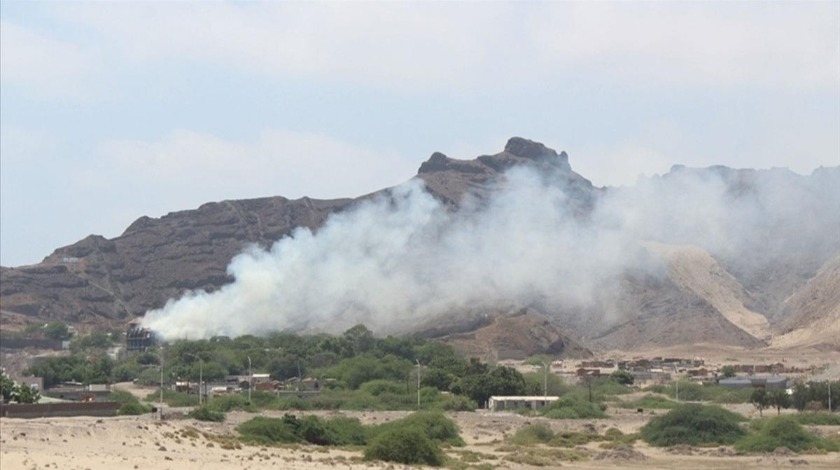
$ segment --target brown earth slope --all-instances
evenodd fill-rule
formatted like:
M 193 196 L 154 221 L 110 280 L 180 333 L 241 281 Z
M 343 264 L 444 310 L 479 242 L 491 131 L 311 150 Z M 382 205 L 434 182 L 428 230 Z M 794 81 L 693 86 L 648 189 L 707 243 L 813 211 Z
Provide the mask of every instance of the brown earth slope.
M 840 351 L 840 255 L 829 262 L 804 286 L 784 302 L 784 307 L 790 311 L 790 315 L 782 326 L 782 335 L 773 339 L 772 346 L 776 348 L 789 348 L 814 347 Z

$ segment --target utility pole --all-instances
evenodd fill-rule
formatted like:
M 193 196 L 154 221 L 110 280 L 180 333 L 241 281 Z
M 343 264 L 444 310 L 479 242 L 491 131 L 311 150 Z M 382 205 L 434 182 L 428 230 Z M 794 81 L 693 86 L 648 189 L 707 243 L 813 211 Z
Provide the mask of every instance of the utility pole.
M 417 408 L 419 411 L 420 407 L 420 366 L 419 359 L 416 359 L 417 367 Z
M 163 410 L 164 380 L 164 351 L 163 346 L 161 346 L 160 357 L 160 398 L 159 409 L 160 419 L 163 420 Z
M 252 366 L 251 360 L 250 356 L 247 356 L 249 367 L 249 372 L 248 393 L 248 403 L 250 406 L 251 402 L 251 389 L 253 385 Z
M 195 354 L 190 353 L 186 353 L 187 355 L 195 358 L 199 360 L 200 362 L 199 388 L 199 406 L 203 405 L 202 404 L 202 393 L 203 371 L 203 359 L 199 356 Z
M 828 408 L 830 414 L 832 411 L 831 392 L 831 380 L 829 377 L 828 384 Z
M 542 362 L 542 363 L 544 367 L 544 402 L 543 406 L 546 406 L 547 398 L 547 381 L 548 369 L 548 365 L 546 362 Z

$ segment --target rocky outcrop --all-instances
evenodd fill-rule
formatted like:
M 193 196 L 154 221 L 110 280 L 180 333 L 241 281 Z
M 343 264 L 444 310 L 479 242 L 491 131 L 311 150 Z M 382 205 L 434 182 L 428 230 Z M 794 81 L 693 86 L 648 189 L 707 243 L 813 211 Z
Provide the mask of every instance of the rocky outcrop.
M 252 243 L 264 247 L 288 234 L 297 227 L 307 227 L 314 230 L 321 226 L 329 215 L 346 207 L 354 201 L 349 199 L 322 201 L 305 198 L 297 200 L 275 197 L 204 204 L 196 210 L 175 212 L 157 219 L 142 217 L 129 226 L 122 235 L 112 240 L 92 235 L 74 244 L 58 249 L 38 265 L 16 268 L 3 268 L 0 286 L 4 327 L 10 327 L 9 322 L 62 320 L 76 324 L 81 328 L 107 325 L 119 328 L 130 319 L 143 314 L 149 309 L 161 307 L 168 299 L 182 295 L 185 291 L 198 289 L 212 291 L 231 281 L 225 269 L 231 259 Z M 22 315 L 4 315 L 15 312 Z

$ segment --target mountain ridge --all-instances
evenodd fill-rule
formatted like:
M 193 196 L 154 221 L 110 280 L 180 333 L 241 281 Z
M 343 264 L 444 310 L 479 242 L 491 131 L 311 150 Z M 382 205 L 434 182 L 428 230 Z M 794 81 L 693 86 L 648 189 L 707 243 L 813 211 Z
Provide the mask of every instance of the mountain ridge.
M 226 264 L 251 244 L 266 249 L 301 226 L 316 234 L 331 215 L 350 211 L 365 201 L 388 194 L 390 187 L 355 199 L 320 200 L 307 198 L 289 200 L 281 196 L 205 203 L 196 209 L 173 212 L 159 218 L 140 217 L 113 239 L 92 235 L 76 243 L 57 249 L 37 265 L 1 269 L 2 328 L 14 328 L 26 321 L 64 320 L 83 326 L 120 325 L 191 290 L 214 292 L 233 281 Z M 673 265 L 665 264 L 646 274 L 622 273 L 614 298 L 595 298 L 595 307 L 526 305 L 582 338 L 592 338 L 597 347 L 636 347 L 656 341 L 686 340 L 662 319 L 675 312 L 682 321 L 691 320 L 701 331 L 706 324 L 708 333 L 695 338 L 753 347 L 764 346 L 775 325 L 797 315 L 800 308 L 781 303 L 804 287 L 840 246 L 835 239 L 815 236 L 800 241 L 786 233 L 773 235 L 774 229 L 800 207 L 784 208 L 779 214 L 770 211 L 768 220 L 757 218 L 756 224 L 770 226 L 769 233 L 760 232 L 757 249 L 741 240 L 721 244 L 714 253 L 701 249 L 707 267 L 687 266 L 698 271 L 695 276 L 675 274 Z M 591 218 L 595 207 L 611 195 L 632 190 L 594 187 L 590 181 L 573 171 L 566 152 L 557 152 L 540 143 L 517 137 L 510 139 L 502 152 L 459 161 L 437 151 L 421 164 L 414 179 L 422 181 L 427 192 L 455 212 L 462 204 L 488 200 L 499 184 L 504 184 L 510 169 L 521 167 L 535 168 L 537 174 L 555 184 L 563 184 L 565 206 L 573 217 Z M 840 167 L 817 169 L 809 177 L 781 170 L 737 170 L 719 166 L 699 170 L 676 165 L 668 174 L 641 183 L 653 187 L 683 184 L 686 178 L 713 179 L 736 204 L 765 196 L 761 189 L 789 186 L 794 194 L 807 194 L 840 180 Z M 718 269 L 736 282 L 721 299 L 703 289 L 698 279 Z M 680 234 L 643 234 L 665 246 L 679 246 Z M 618 298 L 623 306 L 620 321 L 605 319 L 606 305 Z M 823 206 L 804 208 L 822 218 L 828 213 Z M 826 207 L 833 209 L 835 193 L 831 193 Z M 813 238 L 819 241 L 816 251 L 807 242 Z

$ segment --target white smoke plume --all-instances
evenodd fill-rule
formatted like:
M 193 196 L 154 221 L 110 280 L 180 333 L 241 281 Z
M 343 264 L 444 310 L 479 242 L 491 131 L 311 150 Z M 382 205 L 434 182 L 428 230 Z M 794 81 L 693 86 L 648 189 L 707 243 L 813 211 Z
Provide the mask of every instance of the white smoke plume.
M 467 310 L 495 309 L 502 305 L 538 305 L 556 310 L 583 307 L 613 316 L 621 314 L 603 306 L 594 307 L 616 287 L 618 277 L 629 268 L 639 269 L 639 241 L 647 240 L 698 245 L 725 256 L 743 250 L 758 242 L 767 242 L 766 226 L 781 227 L 780 239 L 803 239 L 828 251 L 839 249 L 826 229 L 840 228 L 840 216 L 825 216 L 840 205 L 840 190 L 832 190 L 840 171 L 833 171 L 816 192 L 788 191 L 792 199 L 780 198 L 776 184 L 746 198 L 733 197 L 731 182 L 713 173 L 686 170 L 642 181 L 635 187 L 607 191 L 590 214 L 573 214 L 568 208 L 568 194 L 562 178 L 552 178 L 524 166 L 509 170 L 489 200 L 468 200 L 457 210 L 448 209 L 428 193 L 419 179 L 410 181 L 344 212 L 335 214 L 315 233 L 301 227 L 266 250 L 254 246 L 233 259 L 227 270 L 236 280 L 213 293 L 192 292 L 146 314 L 143 324 L 166 339 L 257 334 L 278 330 L 339 332 L 359 322 L 380 333 L 399 332 L 422 321 Z M 816 231 L 784 225 L 802 215 L 803 207 L 818 214 Z

